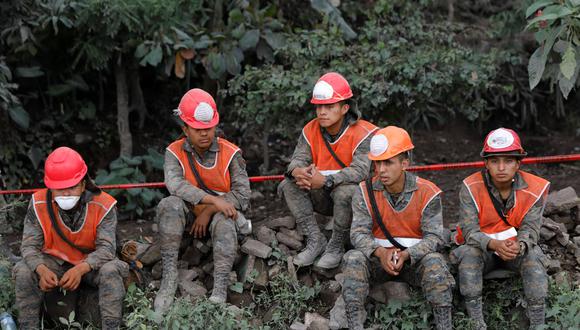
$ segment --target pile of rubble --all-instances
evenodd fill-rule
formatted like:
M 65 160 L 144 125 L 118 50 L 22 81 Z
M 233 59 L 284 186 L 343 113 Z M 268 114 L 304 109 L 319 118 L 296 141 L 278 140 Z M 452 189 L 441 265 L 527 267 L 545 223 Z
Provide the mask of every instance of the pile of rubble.
M 321 283 L 320 295 L 323 305 L 319 312 L 330 317 L 326 318 L 317 313 L 306 313 L 303 322 L 296 321 L 291 325 L 291 329 L 338 329 L 347 327 L 345 316 L 344 302 L 340 296 L 343 277 L 339 268 L 328 270 L 306 267 L 298 270 L 292 263 L 292 259 L 305 245 L 305 237 L 296 226 L 295 219 L 290 215 L 253 224 L 253 234 L 241 238 L 236 263 L 230 277 L 231 283 L 228 300 L 231 304 L 242 307 L 253 301 L 252 295 L 266 288 L 270 280 L 284 271 L 293 279 L 305 285 L 312 286 L 317 282 Z M 549 194 L 543 220 L 540 245 L 549 258 L 548 271 L 559 283 L 580 281 L 580 220 L 578 214 L 580 200 L 572 186 Z M 179 264 L 179 294 L 194 299 L 207 295 L 213 286 L 213 268 L 211 243 L 209 239 L 202 240 L 184 237 L 182 246 Z M 408 284 L 400 282 L 388 282 L 372 286 L 369 292 L 370 303 L 386 303 L 390 300 L 404 301 L 410 299 Z M 139 243 L 139 259 L 151 272 L 151 288 L 158 289 L 162 271 L 160 251 L 158 244 Z M 333 226 L 331 218 L 317 214 L 318 225 L 329 238 Z M 501 269 L 485 278 L 500 278 L 509 277 L 514 274 L 503 274 Z M 266 312 L 260 322 L 269 322 L 268 318 L 271 313 Z M 153 223 L 153 231 L 156 232 L 157 226 Z
M 580 282 L 580 219 L 579 214 L 580 199 L 572 186 L 549 194 L 544 212 L 543 222 L 540 232 L 540 245 L 545 254 L 550 257 L 548 268 L 548 273 L 552 275 L 556 281 L 562 284 L 574 282 Z M 570 270 L 576 270 L 571 273 Z

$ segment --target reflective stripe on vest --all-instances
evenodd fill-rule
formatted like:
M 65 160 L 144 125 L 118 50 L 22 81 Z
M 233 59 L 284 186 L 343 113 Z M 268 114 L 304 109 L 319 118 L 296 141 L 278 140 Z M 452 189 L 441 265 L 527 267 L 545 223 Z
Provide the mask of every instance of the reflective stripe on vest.
M 517 237 L 517 231 L 514 227 L 510 227 L 510 228 L 501 232 L 490 234 L 492 233 L 483 233 L 490 238 L 498 240 L 504 240 L 509 239 L 515 237 Z
M 97 227 L 101 222 L 114 207 L 116 204 L 116 199 L 102 191 L 99 195 L 93 195 L 92 201 L 89 201 L 85 207 L 85 213 L 82 224 L 78 230 L 72 231 L 61 219 L 55 202 L 51 203 L 55 214 L 57 223 L 65 236 L 73 243 L 78 246 L 92 250 L 96 249 L 96 243 Z M 43 231 L 44 241 L 42 252 L 56 257 L 69 263 L 76 265 L 82 262 L 86 259 L 86 255 L 72 247 L 61 238 L 54 229 L 48 213 L 48 204 L 46 200 L 47 189 L 42 189 L 34 194 L 32 198 L 34 211 L 37 219 Z
M 198 171 L 201 178 L 207 187 L 220 195 L 223 195 L 231 190 L 231 183 L 229 171 L 229 166 L 235 154 L 241 150 L 232 143 L 224 139 L 217 138 L 219 148 L 214 163 L 211 167 L 206 167 L 202 165 L 194 157 L 194 165 Z M 197 181 L 190 167 L 186 152 L 183 147 L 186 140 L 183 138 L 174 142 L 167 147 L 167 150 L 174 155 L 181 165 L 185 179 L 193 185 L 197 187 Z
M 318 119 L 314 119 L 303 128 L 302 133 L 310 147 L 312 156 L 313 163 L 323 175 L 331 175 L 339 172 L 342 168 L 332 156 L 325 145 L 321 131 L 321 127 L 319 123 Z M 355 124 L 348 126 L 345 130 L 334 142 L 330 143 L 331 147 L 341 161 L 348 167 L 351 163 L 353 158 L 353 154 L 361 143 L 378 128 L 370 122 L 363 120 L 358 120 Z
M 495 209 L 484 182 L 481 172 L 477 172 L 471 175 L 463 181 L 478 211 L 480 231 L 494 239 L 493 235 L 498 235 L 504 239 L 517 236 L 517 230 L 531 207 L 539 200 L 547 195 L 550 183 L 544 179 L 523 171 L 519 171 L 521 177 L 526 183 L 528 187 L 524 189 L 515 190 L 514 201 L 514 206 L 506 213 L 506 219 L 511 226 L 507 225 L 500 217 Z
M 414 191 L 411 198 L 403 210 L 397 211 L 393 208 L 385 196 L 382 190 L 373 190 L 373 191 L 383 223 L 391 235 L 398 241 L 403 240 L 402 245 L 407 246 L 406 244 L 415 244 L 422 239 L 423 235 L 421 228 L 421 220 L 425 209 L 433 199 L 441 193 L 440 189 L 430 181 L 416 177 L 417 190 Z M 390 244 L 376 221 L 373 216 L 373 224 L 372 231 L 373 235 L 378 242 L 386 241 Z M 365 181 L 358 184 L 363 194 L 367 210 L 372 218 L 373 213 L 368 194 Z M 373 184 L 379 179 L 374 177 Z
M 412 238 L 398 237 L 394 237 L 394 238 L 398 243 L 407 248 L 415 245 L 422 241 L 422 239 Z M 375 242 L 376 242 L 381 246 L 388 248 L 394 247 L 394 246 L 388 239 L 384 239 L 374 238 Z

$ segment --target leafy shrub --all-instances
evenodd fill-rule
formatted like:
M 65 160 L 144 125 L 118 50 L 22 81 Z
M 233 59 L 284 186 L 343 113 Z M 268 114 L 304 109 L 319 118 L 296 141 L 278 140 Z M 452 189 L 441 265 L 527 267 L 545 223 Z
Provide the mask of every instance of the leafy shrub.
M 7 260 L 3 256 L 0 259 L 0 312 L 5 311 L 11 314 L 14 310 L 15 298 L 15 288 L 11 273 L 12 268 L 12 264 Z
M 580 29 L 580 1 L 576 0 L 565 1 L 537 0 L 526 9 L 526 16 L 529 20 L 526 28 L 535 31 L 535 38 L 540 45 L 530 57 L 528 67 L 530 89 L 536 87 L 542 78 L 549 80 L 551 85 L 557 85 L 563 96 L 567 98 L 572 89 L 580 84 L 578 77 L 580 70 Z
M 313 287 L 309 287 L 295 281 L 287 273 L 283 273 L 270 280 L 268 289 L 256 296 L 255 301 L 258 307 L 268 309 L 268 314 L 271 314 L 271 319 L 265 324 L 273 329 L 279 329 L 286 328 L 294 321 L 301 316 L 304 312 L 313 310 L 315 299 L 319 296 L 320 290 L 320 283 L 317 282 Z
M 146 175 L 143 173 L 149 173 L 155 170 L 163 170 L 163 155 L 150 148 L 148 154 L 129 158 L 122 156 L 110 163 L 109 170 L 98 170 L 95 182 L 99 185 L 115 184 L 138 183 L 142 183 L 146 182 Z M 119 204 L 122 212 L 134 212 L 138 215 L 142 215 L 144 210 L 153 206 L 164 196 L 159 189 L 139 188 L 137 189 L 127 189 L 119 190 L 117 189 L 109 191 L 113 197 L 122 197 L 124 202 Z
M 250 325 L 251 313 L 247 310 L 243 310 L 239 313 L 223 304 L 214 304 L 205 298 L 197 299 L 194 303 L 188 298 L 177 298 L 165 316 L 161 317 L 152 310 L 152 299 L 154 294 L 148 290 L 143 291 L 133 284 L 128 288 L 125 300 L 125 305 L 127 309 L 124 316 L 124 321 L 126 328 L 131 329 L 204 329 L 208 330 L 217 329 L 253 329 Z

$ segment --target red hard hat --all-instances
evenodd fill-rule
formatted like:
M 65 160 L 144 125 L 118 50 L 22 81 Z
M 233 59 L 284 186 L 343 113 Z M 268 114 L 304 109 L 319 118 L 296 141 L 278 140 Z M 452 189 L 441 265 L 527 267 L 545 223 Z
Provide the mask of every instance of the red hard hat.
M 352 91 L 346 79 L 341 75 L 335 72 L 331 72 L 323 75 L 317 82 L 313 90 L 311 102 L 313 104 L 332 104 L 351 98 L 353 95 Z
M 173 111 L 189 126 L 196 129 L 207 129 L 216 126 L 219 122 L 219 116 L 216 104 L 212 96 L 208 93 L 201 89 L 196 88 L 188 91 L 182 98 L 177 109 Z
M 524 157 L 527 155 L 522 146 L 521 141 L 517 133 L 511 129 L 503 128 L 499 128 L 492 131 L 486 136 L 482 150 L 480 154 L 484 158 L 498 155 Z
M 79 153 L 72 149 L 67 147 L 59 147 L 52 152 L 47 158 L 45 162 L 45 171 L 44 182 L 47 188 L 54 189 L 63 189 L 72 187 L 78 184 L 85 176 L 87 172 L 87 165 Z

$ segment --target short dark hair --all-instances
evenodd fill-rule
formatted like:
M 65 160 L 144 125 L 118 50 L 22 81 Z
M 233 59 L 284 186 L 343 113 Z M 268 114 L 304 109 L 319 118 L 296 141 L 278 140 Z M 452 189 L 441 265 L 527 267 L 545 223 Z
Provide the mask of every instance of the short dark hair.
M 401 162 L 405 160 L 407 160 L 411 161 L 411 151 L 407 151 L 400 153 L 396 156 Z

